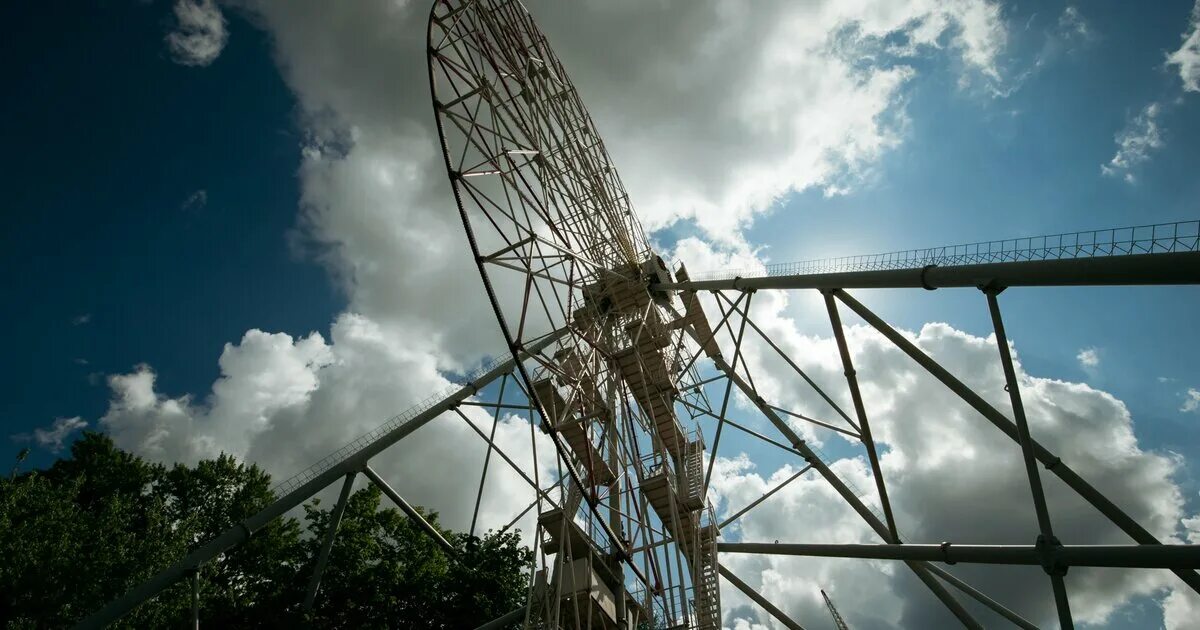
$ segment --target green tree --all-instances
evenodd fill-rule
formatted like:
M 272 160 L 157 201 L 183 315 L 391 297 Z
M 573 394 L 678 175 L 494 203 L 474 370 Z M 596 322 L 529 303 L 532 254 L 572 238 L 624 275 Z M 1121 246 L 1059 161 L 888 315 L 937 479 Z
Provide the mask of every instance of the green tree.
M 292 594 L 302 562 L 299 525 L 293 518 L 275 519 L 243 543 L 207 562 L 201 569 L 201 591 L 202 613 L 207 623 L 220 627 L 266 627 L 274 625 L 278 618 L 272 613 L 285 608 L 288 595 Z M 167 519 L 175 525 L 176 534 L 187 541 L 189 552 L 272 503 L 275 497 L 270 488 L 270 476 L 255 465 L 247 466 L 222 453 L 216 460 L 205 460 L 192 467 L 176 464 L 164 477 L 156 490 L 165 497 Z
M 0 478 L 0 618 L 11 628 L 67 627 L 275 500 L 267 473 L 225 455 L 190 466 L 162 467 L 120 450 L 103 434 L 87 433 L 72 446 L 70 457 L 56 462 L 49 469 Z M 331 515 L 314 500 L 304 507 L 308 536 L 293 518 L 276 519 L 245 542 L 206 563 L 201 572 L 202 621 L 216 627 L 260 628 L 288 626 L 450 628 L 472 627 L 521 605 L 525 598 L 531 554 L 514 533 L 488 534 L 483 539 L 441 530 L 458 552 L 448 556 L 399 510 L 381 506 L 380 491 L 370 486 L 351 494 L 314 609 L 306 620 L 299 608 Z M 146 628 L 180 627 L 190 614 L 190 585 L 185 581 L 167 589 L 123 618 L 117 627 Z M 439 529 L 437 513 L 424 514 Z
M 532 551 L 520 545 L 517 533 L 490 533 L 481 539 L 441 529 L 436 512 L 421 513 L 457 550 L 451 558 L 416 525 L 395 508 L 380 509 L 381 493 L 372 486 L 354 492 L 349 498 L 322 582 L 320 593 L 309 622 L 322 627 L 399 627 L 436 629 L 474 627 L 509 611 L 525 602 L 527 583 L 526 569 L 532 560 Z M 321 510 L 315 502 L 306 506 L 309 528 L 315 535 L 307 543 L 307 557 L 314 559 L 329 525 L 330 511 Z
M 35 471 L 4 481 L 0 488 L 0 556 L 6 560 L 0 564 L 0 618 L 7 619 L 10 627 L 53 627 L 67 625 L 150 575 L 150 571 L 186 550 L 183 541 L 174 535 L 161 495 L 150 491 L 162 478 L 165 470 L 118 450 L 107 437 L 89 433 L 72 446 L 72 458 L 58 461 L 47 471 Z M 180 608 L 177 599 L 167 594 L 155 606 L 143 607 L 128 619 L 129 625 L 160 626 L 175 618 L 170 611 Z

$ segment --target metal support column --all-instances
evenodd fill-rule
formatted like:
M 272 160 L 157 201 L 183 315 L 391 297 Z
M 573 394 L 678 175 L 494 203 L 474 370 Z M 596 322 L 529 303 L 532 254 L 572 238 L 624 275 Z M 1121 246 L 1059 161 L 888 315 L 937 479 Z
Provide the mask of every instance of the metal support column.
M 347 503 L 352 489 L 355 473 L 351 472 L 346 475 L 338 500 L 330 515 L 325 537 L 316 562 L 306 593 L 303 609 L 306 613 L 312 609 L 331 550 Z
M 866 448 L 873 475 L 888 527 L 891 534 L 891 542 L 899 542 L 897 530 L 870 427 L 852 361 L 835 301 L 829 292 L 822 292 L 839 350 L 852 400 L 859 423 L 860 436 Z
M 766 598 L 754 590 L 747 584 L 730 571 L 722 564 L 718 564 L 719 573 L 727 580 L 760 606 L 786 627 L 792 630 L 804 630 L 802 626 L 793 620 Z
M 720 414 L 707 470 L 704 477 L 700 497 L 706 497 L 711 477 L 717 458 L 718 449 L 731 395 L 733 382 L 728 380 L 723 398 Z M 746 309 L 742 316 L 742 320 L 735 343 L 733 364 L 730 369 L 735 371 L 742 356 L 741 347 L 748 317 L 753 293 L 749 293 L 747 297 Z M 736 309 L 731 308 L 730 314 Z
M 191 625 L 192 630 L 199 630 L 199 616 L 200 594 L 200 569 L 198 566 L 192 573 L 191 588 L 192 586 L 191 611 Z
M 437 529 L 433 526 L 368 465 L 364 465 L 363 473 L 387 496 L 416 524 L 447 553 L 452 556 L 457 556 L 457 551 L 442 535 Z
M 1030 433 L 999 307 L 996 290 L 984 289 L 994 327 L 1000 356 L 1015 420 L 1024 464 L 1031 489 L 1037 519 L 1041 533 L 1037 545 L 1048 549 L 1062 546 L 1054 535 L 1043 488 L 1032 450 Z M 1073 626 L 1064 579 L 1066 569 L 1047 562 L 1042 565 L 1050 578 L 1061 628 L 1070 630 Z
M 1014 423 L 989 404 L 935 361 L 871 311 L 842 290 L 836 290 L 833 294 L 898 347 L 1012 439 L 1018 440 L 1017 429 Z M 1034 454 L 1040 462 L 1133 539 L 1143 545 L 1161 545 L 1160 541 L 1076 473 L 1056 456 L 1036 441 L 1031 439 Z M 1200 594 L 1200 575 L 1193 570 L 1174 569 L 1175 573 L 1196 592 Z

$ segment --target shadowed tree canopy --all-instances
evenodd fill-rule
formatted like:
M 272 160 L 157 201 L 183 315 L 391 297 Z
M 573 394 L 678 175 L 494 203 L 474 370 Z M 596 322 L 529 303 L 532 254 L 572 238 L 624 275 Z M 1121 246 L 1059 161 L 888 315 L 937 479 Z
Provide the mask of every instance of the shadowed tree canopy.
M 274 500 L 269 474 L 226 455 L 191 466 L 152 464 L 117 448 L 106 435 L 88 432 L 71 448 L 71 455 L 48 468 L 0 479 L 0 608 L 0 616 L 10 628 L 66 627 Z M 203 566 L 201 576 L 201 621 L 210 627 L 275 627 L 300 624 L 331 627 L 471 628 L 519 606 L 525 600 L 530 552 L 515 533 L 490 533 L 482 538 L 441 530 L 459 550 L 459 559 L 450 558 L 399 510 L 381 507 L 381 494 L 372 486 L 351 494 L 313 612 L 305 620 L 300 604 L 331 514 L 315 500 L 305 506 L 304 527 L 294 518 L 276 519 L 245 542 Z M 170 587 L 120 620 L 121 628 L 180 627 L 190 615 L 190 587 L 185 581 Z M 437 513 L 424 514 L 437 527 Z

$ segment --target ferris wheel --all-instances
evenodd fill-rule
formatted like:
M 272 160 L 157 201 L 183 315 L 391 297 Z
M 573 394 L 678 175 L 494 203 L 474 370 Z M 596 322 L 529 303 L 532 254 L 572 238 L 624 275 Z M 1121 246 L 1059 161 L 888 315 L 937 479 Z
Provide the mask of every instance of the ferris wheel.
M 717 523 L 706 499 L 705 444 L 687 408 L 689 390 L 697 409 L 705 407 L 695 362 L 705 350 L 718 352 L 699 301 L 656 288 L 675 279 L 663 260 L 651 250 L 603 142 L 561 63 L 520 2 L 437 3 L 429 23 L 430 83 L 447 170 L 475 261 L 526 392 L 568 475 L 568 489 L 562 503 L 537 506 L 541 560 L 528 618 L 556 628 L 574 619 L 592 620 L 593 627 L 634 626 L 652 619 L 667 619 L 702 628 L 720 627 L 720 605 L 716 553 Z M 554 337 L 540 352 L 527 352 L 530 345 Z M 686 342 L 688 329 L 701 337 L 700 344 Z

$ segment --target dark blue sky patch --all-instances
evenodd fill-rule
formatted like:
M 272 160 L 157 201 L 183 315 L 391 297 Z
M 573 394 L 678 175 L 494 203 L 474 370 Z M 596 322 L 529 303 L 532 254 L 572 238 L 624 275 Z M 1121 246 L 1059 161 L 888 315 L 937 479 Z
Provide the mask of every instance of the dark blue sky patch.
M 8 150 L 1 157 L 6 227 L 0 234 L 0 283 L 6 303 L 0 322 L 10 333 L 10 360 L 0 371 L 5 390 L 0 403 L 0 426 L 5 434 L 28 432 L 57 417 L 81 415 L 93 424 L 106 408 L 108 392 L 100 375 L 129 371 L 136 363 L 150 363 L 159 375 L 159 388 L 175 394 L 207 391 L 219 373 L 216 359 L 224 343 L 237 341 L 250 327 L 299 335 L 324 329 L 345 303 L 317 264 L 297 259 L 287 245 L 287 231 L 295 226 L 300 139 L 294 124 L 296 102 L 275 69 L 266 36 L 229 13 L 230 43 L 211 67 L 176 66 L 165 52 L 162 37 L 170 27 L 169 6 L 128 3 L 82 4 L 63 12 L 41 3 L 6 3 L 0 10 L 8 34 L 0 44 L 7 98 L 0 99 L 0 133 Z

